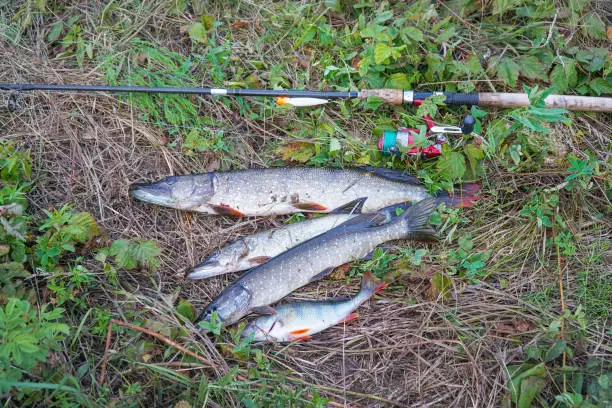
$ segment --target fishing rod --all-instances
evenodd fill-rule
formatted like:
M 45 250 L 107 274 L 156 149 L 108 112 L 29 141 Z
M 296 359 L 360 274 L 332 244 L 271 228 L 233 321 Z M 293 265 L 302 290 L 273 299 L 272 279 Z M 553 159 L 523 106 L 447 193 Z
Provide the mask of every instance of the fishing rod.
M 331 100 L 340 99 L 357 99 L 364 100 L 371 96 L 379 98 L 386 103 L 393 105 L 419 105 L 424 99 L 433 95 L 445 95 L 445 105 L 459 105 L 501 108 L 523 107 L 531 104 L 526 93 L 473 93 L 429 92 L 394 89 L 376 89 L 356 91 L 328 91 L 290 90 L 245 89 L 235 88 L 162 87 L 130 86 L 87 85 L 75 84 L 64 85 L 46 84 L 0 84 L 0 90 L 11 91 L 7 99 L 7 105 L 11 111 L 17 108 L 17 93 L 29 91 L 136 93 L 185 94 L 220 96 L 275 97 L 278 105 L 307 106 L 313 106 L 325 104 Z M 563 108 L 568 110 L 612 112 L 612 97 L 600 97 L 565 95 L 550 95 L 544 100 L 546 108 Z

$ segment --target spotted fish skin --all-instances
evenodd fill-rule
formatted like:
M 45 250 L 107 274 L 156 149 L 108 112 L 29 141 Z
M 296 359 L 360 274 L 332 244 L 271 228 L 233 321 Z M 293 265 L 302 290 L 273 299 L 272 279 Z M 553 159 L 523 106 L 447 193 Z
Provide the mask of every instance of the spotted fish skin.
M 368 197 L 362 212 L 371 212 L 396 203 L 408 201 L 415 202 L 430 197 L 425 188 L 413 177 L 405 174 L 401 171 L 378 168 L 358 169 L 346 169 L 299 167 L 285 167 L 283 168 L 254 169 L 170 177 L 151 184 L 136 184 L 130 188 L 130 195 L 136 199 L 168 207 L 211 214 L 238 216 L 280 215 L 301 212 L 329 212 L 345 203 L 364 197 Z M 452 205 L 461 206 L 471 205 L 474 199 L 474 187 L 465 187 L 448 200 Z
M 419 232 L 432 234 L 431 230 L 427 225 L 429 217 L 436 205 L 436 200 L 428 199 L 415 204 L 399 216 L 395 215 L 388 221 L 389 214 L 362 214 L 327 232 L 300 244 L 292 248 L 263 264 L 252 269 L 224 290 L 206 307 L 199 317 L 197 321 L 210 321 L 213 313 L 226 325 L 234 323 L 252 311 L 276 302 L 297 289 L 323 276 L 335 267 L 364 257 L 374 250 L 376 246 L 388 241 L 410 237 Z
M 388 285 L 385 283 L 373 280 L 370 273 L 366 272 L 363 277 L 361 289 L 356 295 L 350 298 L 321 301 L 306 301 L 283 304 L 274 308 L 275 314 L 258 317 L 247 324 L 241 335 L 255 341 L 288 342 L 307 338 L 341 322 L 351 320 L 356 317 L 355 310 L 377 292 Z

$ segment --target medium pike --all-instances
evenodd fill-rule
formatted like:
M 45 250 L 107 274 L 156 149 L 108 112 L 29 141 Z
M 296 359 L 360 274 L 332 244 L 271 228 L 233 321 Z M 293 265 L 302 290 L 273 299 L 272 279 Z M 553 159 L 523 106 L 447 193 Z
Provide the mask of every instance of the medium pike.
M 310 338 L 311 336 L 339 323 L 351 321 L 358 316 L 355 310 L 377 292 L 386 287 L 387 283 L 375 281 L 369 272 L 364 272 L 361 289 L 353 298 L 336 299 L 324 301 L 307 301 L 283 304 L 274 308 L 274 314 L 262 316 L 248 323 L 241 335 L 247 338 L 252 336 L 252 340 L 257 341 L 288 342 Z
M 251 312 L 264 313 L 271 311 L 269 305 L 281 299 L 295 290 L 328 274 L 333 268 L 348 262 L 365 257 L 379 245 L 388 241 L 407 238 L 415 238 L 419 235 L 433 237 L 433 231 L 428 225 L 428 218 L 435 208 L 436 200 L 428 198 L 412 206 L 400 215 L 390 215 L 383 211 L 373 214 L 363 214 L 347 221 L 339 226 L 298 245 L 252 269 L 218 295 L 199 316 L 198 321 L 210 321 L 214 311 L 224 325 L 230 325 Z
M 371 212 L 396 203 L 420 201 L 431 196 L 416 178 L 399 171 L 373 167 L 367 168 L 342 169 L 301 167 L 284 168 L 256 169 L 168 177 L 152 184 L 134 184 L 130 190 L 130 195 L 140 200 L 168 207 L 211 214 L 238 216 L 278 215 L 300 212 L 329 212 L 345 204 L 363 197 L 368 197 L 363 207 L 363 212 Z M 474 195 L 478 189 L 478 185 L 464 185 L 463 189 L 453 192 L 451 201 L 453 206 L 469 206 L 477 199 Z M 444 192 L 437 195 L 449 197 L 448 193 Z

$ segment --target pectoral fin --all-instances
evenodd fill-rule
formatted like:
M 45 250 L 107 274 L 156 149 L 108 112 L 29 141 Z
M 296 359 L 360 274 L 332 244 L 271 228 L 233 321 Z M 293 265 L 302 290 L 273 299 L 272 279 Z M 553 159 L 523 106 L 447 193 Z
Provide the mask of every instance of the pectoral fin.
M 362 209 L 364 204 L 368 197 L 363 197 L 352 201 L 337 208 L 330 212 L 332 213 L 337 214 L 361 214 Z
M 310 282 L 313 282 L 322 278 L 330 274 L 334 269 L 335 268 L 331 267 L 324 270 L 318 274 L 314 276 L 310 279 Z
M 311 202 L 297 202 L 299 203 L 292 204 L 294 208 L 305 211 L 318 212 L 326 211 L 327 207 L 323 205 L 317 203 Z
M 252 312 L 257 314 L 264 315 L 275 315 L 276 311 L 273 307 L 269 306 L 261 306 L 250 309 Z
M 267 261 L 272 258 L 269 256 L 259 256 L 257 257 L 249 258 L 248 261 L 255 264 L 259 264 L 263 263 Z
M 312 337 L 306 334 L 310 331 L 309 327 L 304 329 L 295 330 L 290 332 L 289 333 L 288 339 L 292 342 L 306 340 L 311 338 Z
M 210 206 L 217 214 L 222 215 L 240 217 L 244 217 L 245 215 L 241 212 L 233 208 L 228 205 L 223 204 L 217 205 L 211 204 Z
M 358 317 L 358 313 L 356 312 L 352 312 L 348 314 L 340 323 L 344 323 L 349 322 L 352 320 L 356 319 Z

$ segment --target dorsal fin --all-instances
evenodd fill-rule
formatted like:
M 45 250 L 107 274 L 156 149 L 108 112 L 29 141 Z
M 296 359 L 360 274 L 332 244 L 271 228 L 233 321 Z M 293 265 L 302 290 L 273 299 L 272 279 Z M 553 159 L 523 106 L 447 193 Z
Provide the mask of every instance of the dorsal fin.
M 391 180 L 413 185 L 418 185 L 420 184 L 417 178 L 400 170 L 390 169 L 378 167 L 370 166 L 358 166 L 357 168 L 364 171 L 374 174 L 377 176 Z
M 364 204 L 368 197 L 363 197 L 351 201 L 331 211 L 331 213 L 336 214 L 361 214 L 362 209 Z

